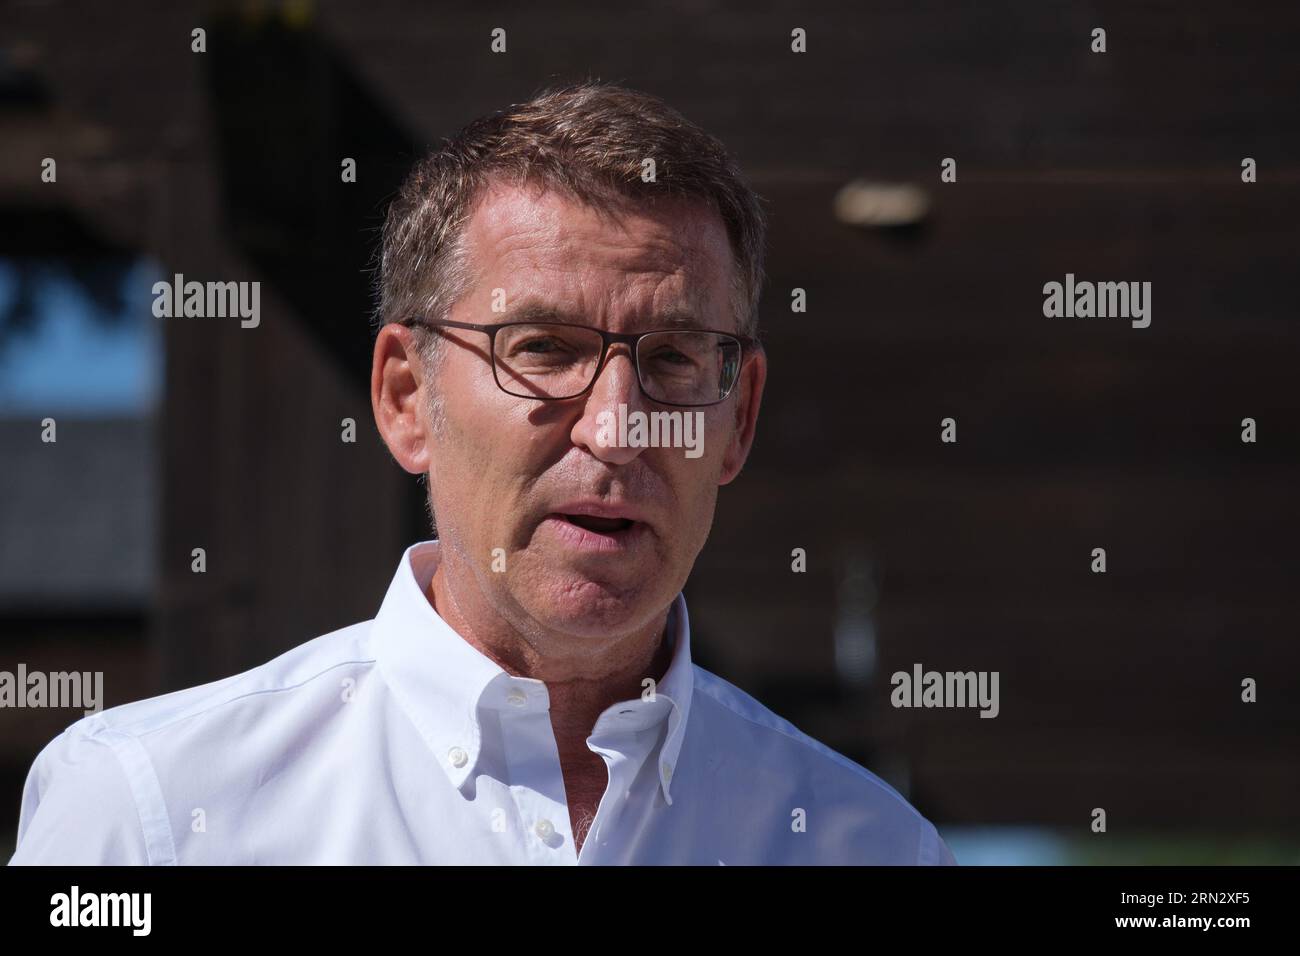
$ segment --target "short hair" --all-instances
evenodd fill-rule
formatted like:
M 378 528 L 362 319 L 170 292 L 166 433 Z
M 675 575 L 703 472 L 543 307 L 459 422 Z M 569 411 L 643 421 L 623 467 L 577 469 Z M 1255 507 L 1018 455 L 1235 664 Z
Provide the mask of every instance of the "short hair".
M 464 230 L 487 184 L 496 181 L 555 189 L 591 207 L 608 211 L 671 197 L 703 203 L 717 212 L 726 228 L 733 254 L 732 303 L 738 332 L 756 336 L 766 240 L 766 217 L 760 201 L 721 142 L 656 97 L 616 85 L 590 80 L 541 92 L 528 101 L 474 121 L 414 165 L 388 208 L 379 252 L 376 326 L 402 320 L 414 313 L 444 320 L 470 283 L 463 240 Z M 655 160 L 655 182 L 642 181 L 643 161 Z

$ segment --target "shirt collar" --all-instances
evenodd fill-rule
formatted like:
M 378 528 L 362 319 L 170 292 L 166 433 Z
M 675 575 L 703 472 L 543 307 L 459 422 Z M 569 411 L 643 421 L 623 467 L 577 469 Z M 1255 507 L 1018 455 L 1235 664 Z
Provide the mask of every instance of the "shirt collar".
M 441 557 L 437 540 L 416 543 L 406 551 L 371 628 L 377 664 L 396 697 L 452 783 L 459 789 L 471 778 L 480 758 L 482 739 L 479 716 L 483 710 L 511 711 L 517 708 L 549 710 L 549 695 L 543 681 L 513 676 L 465 640 L 439 616 L 425 595 Z M 616 703 L 602 713 L 591 733 L 604 745 L 616 744 L 620 734 L 643 730 L 667 720 L 667 733 L 658 754 L 658 776 L 666 802 L 671 804 L 670 784 L 684 738 L 694 680 L 690 654 L 689 621 L 683 594 L 679 594 L 670 609 L 666 631 L 673 648 L 669 667 L 658 685 L 637 699 Z

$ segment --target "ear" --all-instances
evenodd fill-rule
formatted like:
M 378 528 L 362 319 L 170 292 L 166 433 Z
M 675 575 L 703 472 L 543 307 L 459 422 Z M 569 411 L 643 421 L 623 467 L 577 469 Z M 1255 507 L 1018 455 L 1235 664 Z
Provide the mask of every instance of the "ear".
M 424 369 L 418 354 L 416 333 L 408 327 L 395 323 L 388 323 L 380 330 L 375 343 L 372 363 L 371 386 L 372 409 L 378 430 L 393 457 L 402 468 L 412 474 L 427 474 L 429 467 L 431 451 L 428 446 Z
M 742 371 L 738 397 L 735 406 L 735 419 L 732 439 L 724 456 L 719 486 L 729 484 L 738 476 L 746 461 L 755 437 L 759 409 L 767 375 L 767 365 L 765 353 L 760 347 Z

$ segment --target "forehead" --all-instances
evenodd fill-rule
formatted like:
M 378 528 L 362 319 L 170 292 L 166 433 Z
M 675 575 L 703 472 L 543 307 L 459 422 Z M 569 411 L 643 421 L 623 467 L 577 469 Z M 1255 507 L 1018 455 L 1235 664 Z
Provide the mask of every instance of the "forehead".
M 723 220 L 708 205 L 675 199 L 650 207 L 630 206 L 613 213 L 594 209 L 556 190 L 492 182 L 477 203 L 464 235 L 470 266 L 480 288 L 504 288 L 511 299 L 525 293 L 553 297 L 573 306 L 646 309 L 692 308 L 705 310 L 714 321 L 729 313 L 734 262 Z

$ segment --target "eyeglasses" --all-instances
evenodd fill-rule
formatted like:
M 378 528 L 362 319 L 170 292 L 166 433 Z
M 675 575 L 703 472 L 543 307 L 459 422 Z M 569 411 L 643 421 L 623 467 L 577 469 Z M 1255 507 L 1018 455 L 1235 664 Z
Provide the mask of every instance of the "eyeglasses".
M 413 316 L 399 323 L 406 326 L 448 327 L 482 332 L 489 335 L 494 376 L 498 386 L 511 396 L 546 401 L 574 399 L 593 386 L 612 343 L 628 344 L 643 395 L 660 404 L 685 407 L 709 406 L 725 401 L 736 384 L 746 357 L 762 348 L 756 339 L 713 330 L 688 328 L 622 334 L 580 324 L 524 322 L 483 325 Z

